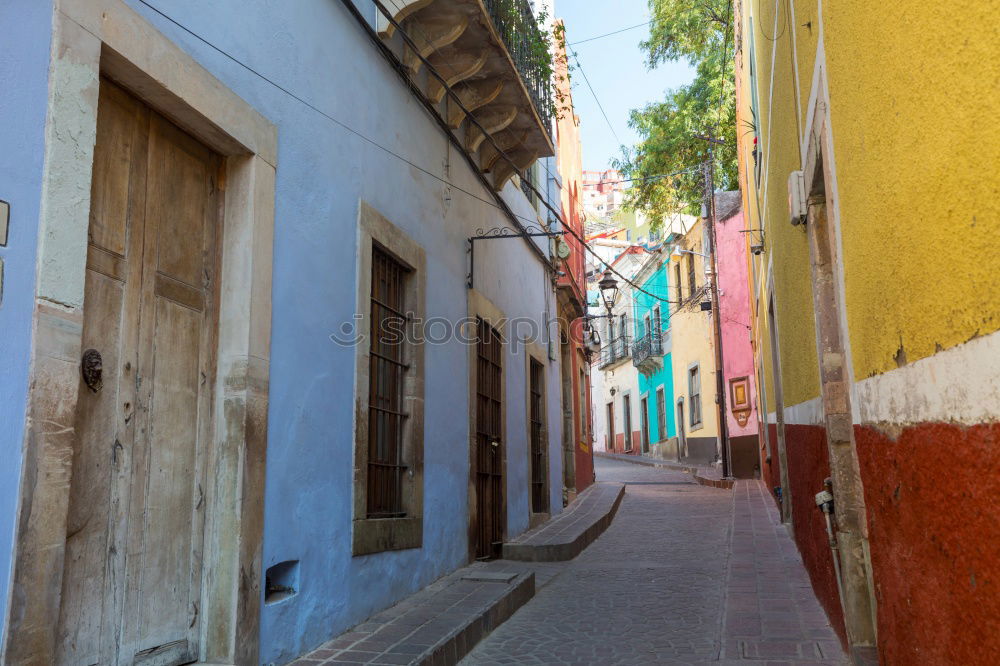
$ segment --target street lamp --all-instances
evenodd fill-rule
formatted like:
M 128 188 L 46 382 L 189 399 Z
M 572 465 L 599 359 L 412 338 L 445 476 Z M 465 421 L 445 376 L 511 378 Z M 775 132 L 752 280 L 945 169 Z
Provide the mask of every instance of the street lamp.
M 676 261 L 680 261 L 684 254 L 688 254 L 700 256 L 704 258 L 709 258 L 709 255 L 696 252 L 692 250 L 684 249 L 679 246 L 674 245 L 672 250 L 670 254 L 670 258 Z
M 617 300 L 619 292 L 617 280 L 613 276 L 610 267 L 604 271 L 602 279 L 598 283 L 606 309 L 610 314 Z

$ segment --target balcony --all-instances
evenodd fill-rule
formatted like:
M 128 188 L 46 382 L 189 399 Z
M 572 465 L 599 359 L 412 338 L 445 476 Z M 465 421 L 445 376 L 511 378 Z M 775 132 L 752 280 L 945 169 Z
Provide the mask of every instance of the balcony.
M 670 331 L 663 332 L 656 331 L 645 334 L 634 341 L 631 348 L 633 364 L 643 375 L 650 376 L 663 368 L 663 356 L 670 351 Z
M 601 369 L 606 369 L 619 363 L 629 357 L 630 351 L 630 339 L 626 336 L 621 336 L 613 339 L 601 349 L 599 367 Z
M 492 178 L 493 186 L 498 192 L 513 175 L 523 172 L 537 159 L 555 154 L 551 136 L 551 88 L 539 48 L 542 44 L 538 26 L 526 0 L 393 0 L 383 3 L 392 14 L 392 22 L 378 11 L 375 26 L 379 36 L 395 56 L 411 81 L 459 140 L 482 172 Z M 468 121 L 466 114 L 437 78 L 426 69 L 422 58 L 427 61 L 483 129 Z M 511 162 L 500 158 L 498 148 L 511 158 Z M 483 130 L 494 140 L 488 141 Z

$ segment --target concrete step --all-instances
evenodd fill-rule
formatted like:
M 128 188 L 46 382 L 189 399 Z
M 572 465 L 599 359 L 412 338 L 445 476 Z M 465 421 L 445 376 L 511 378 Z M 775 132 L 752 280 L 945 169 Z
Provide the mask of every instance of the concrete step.
M 610 525 L 624 494 L 624 485 L 619 483 L 598 482 L 583 491 L 569 507 L 554 518 L 503 545 L 503 559 L 534 562 L 549 562 L 570 560 L 578 555 Z

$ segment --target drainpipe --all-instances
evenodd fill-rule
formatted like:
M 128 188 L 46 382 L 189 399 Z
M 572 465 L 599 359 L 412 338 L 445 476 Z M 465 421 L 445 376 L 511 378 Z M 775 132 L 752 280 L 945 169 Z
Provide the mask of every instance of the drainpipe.
M 832 524 L 832 517 L 834 513 L 834 497 L 831 491 L 832 487 L 832 480 L 828 478 L 824 480 L 825 489 L 815 495 L 816 505 L 824 515 L 829 545 L 831 552 L 841 609 L 846 622 L 847 615 L 840 562 L 840 555 L 839 548 Z

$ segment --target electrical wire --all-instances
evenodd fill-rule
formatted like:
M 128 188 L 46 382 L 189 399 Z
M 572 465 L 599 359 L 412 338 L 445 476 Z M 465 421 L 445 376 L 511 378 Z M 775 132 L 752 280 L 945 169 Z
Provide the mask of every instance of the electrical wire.
M 457 185 L 408 159 L 341 121 L 245 63 L 167 14 L 146 0 L 138 0 L 141 4 L 212 49 L 293 99 L 297 101 L 346 131 L 434 179 L 472 198 L 499 210 L 504 211 L 501 206 Z M 564 229 L 609 270 L 634 289 L 662 302 L 675 303 L 674 301 L 652 294 L 630 280 L 597 254 L 587 243 L 585 239 L 576 232 L 549 203 L 533 184 L 526 182 L 527 187 L 532 190 L 541 203 L 549 210 L 562 225 Z M 513 217 L 532 223 L 537 223 L 536 219 L 523 216 L 512 213 Z M 691 167 L 673 174 L 665 174 L 661 177 L 667 177 L 690 171 L 697 167 Z M 502 157 L 510 161 L 509 156 L 503 151 L 499 151 Z M 493 138 L 487 133 L 487 138 Z
M 579 60 L 577 53 L 573 50 L 572 55 L 586 83 L 588 88 L 592 94 L 609 128 L 621 147 L 625 145 L 618 136 L 607 114 L 587 76 Z
M 653 21 L 652 20 L 639 24 L 627 27 L 617 30 L 585 39 L 566 44 L 572 46 L 581 44 L 605 38 L 638 28 L 650 25 Z
M 780 31 L 773 37 L 764 33 L 763 25 L 759 26 L 761 34 L 766 40 L 774 42 L 780 39 L 784 34 L 788 24 L 787 9 L 782 2 L 781 9 L 785 19 L 781 26 Z M 775 0 L 775 18 L 777 23 L 777 13 L 779 0 Z M 757 0 L 757 14 L 761 15 L 760 6 L 760 0 Z

